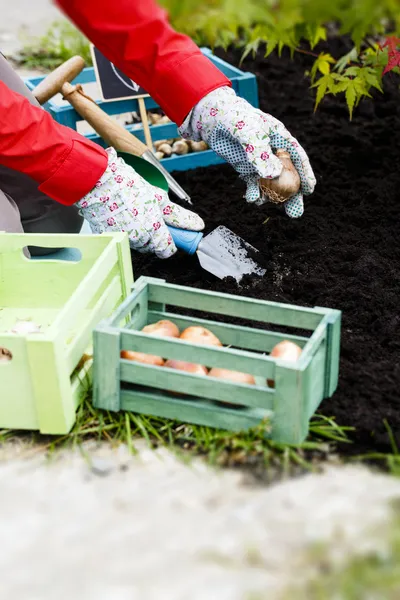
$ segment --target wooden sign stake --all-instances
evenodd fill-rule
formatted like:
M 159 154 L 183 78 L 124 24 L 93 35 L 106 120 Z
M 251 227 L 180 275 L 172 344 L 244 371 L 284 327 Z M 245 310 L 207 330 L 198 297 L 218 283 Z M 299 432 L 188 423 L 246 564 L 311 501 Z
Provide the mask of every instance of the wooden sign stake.
M 153 151 L 153 145 L 150 130 L 144 98 L 143 97 L 138 99 L 140 114 L 141 120 L 143 125 L 145 140 L 146 144 L 150 151 Z

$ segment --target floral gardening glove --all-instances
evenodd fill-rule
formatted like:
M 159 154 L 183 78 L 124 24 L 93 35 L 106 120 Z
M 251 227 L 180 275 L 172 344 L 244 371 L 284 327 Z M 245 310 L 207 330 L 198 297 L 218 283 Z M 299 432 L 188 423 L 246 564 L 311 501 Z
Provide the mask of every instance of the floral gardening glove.
M 77 204 L 83 217 L 88 221 L 93 233 L 113 232 L 122 231 L 128 233 L 131 247 L 140 252 L 153 252 L 160 258 L 168 258 L 175 253 L 177 249 L 166 225 L 170 225 L 180 228 L 198 231 L 204 229 L 204 222 L 198 215 L 171 202 L 166 192 L 148 183 L 131 167 L 125 163 L 123 159 L 118 157 L 116 152 L 112 147 L 106 150 L 109 158 L 107 168 L 95 187 L 81 200 Z
M 221 87 L 208 94 L 194 107 L 179 130 L 182 137 L 204 141 L 218 154 L 231 164 L 247 184 L 246 201 L 261 204 L 266 200 L 260 196 L 259 178 L 275 178 L 281 174 L 282 164 L 273 152 L 280 148 L 288 151 L 301 179 L 301 191 L 285 202 L 286 213 L 291 217 L 299 217 L 304 213 L 303 196 L 313 193 L 316 180 L 305 151 L 279 120 L 257 109 L 241 98 L 230 87 Z

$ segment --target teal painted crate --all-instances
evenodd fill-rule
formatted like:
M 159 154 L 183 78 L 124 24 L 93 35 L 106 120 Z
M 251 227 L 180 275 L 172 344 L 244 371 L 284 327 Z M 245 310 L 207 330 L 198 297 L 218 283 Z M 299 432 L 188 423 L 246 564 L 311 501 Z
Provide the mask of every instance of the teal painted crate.
M 92 331 L 97 323 L 112 313 L 129 294 L 133 280 L 128 237 L 121 233 L 97 235 L 13 234 L 0 232 L 0 347 L 11 353 L 12 360 L 0 360 L 0 428 L 35 430 L 48 434 L 63 434 L 68 432 L 74 423 L 76 408 L 91 379 L 91 361 L 82 362 L 83 353 L 92 353 Z M 22 252 L 25 246 L 60 247 L 72 249 L 35 260 L 26 258 Z M 40 333 L 16 334 L 10 332 L 17 320 L 30 320 L 41 327 Z
M 240 70 L 217 57 L 208 48 L 201 48 L 202 52 L 229 78 L 236 93 L 250 102 L 255 107 L 259 107 L 257 81 L 255 75 Z M 223 163 L 225 161 L 210 149 L 202 152 L 191 153 L 183 156 L 173 156 L 161 161 L 164 167 L 170 172 L 179 171 Z M 82 120 L 79 114 L 66 102 L 61 105 L 51 100 L 44 105 L 56 121 L 63 125 L 68 126 L 76 130 L 78 122 Z M 139 112 L 138 100 L 98 101 L 98 105 L 109 115 L 117 115 L 129 112 Z M 175 123 L 151 126 L 151 133 L 153 141 L 178 137 L 178 130 Z M 96 81 L 94 68 L 87 68 L 72 82 L 75 84 L 79 83 L 83 85 Z M 45 78 L 43 76 L 25 79 L 26 84 L 31 91 Z M 143 142 L 145 142 L 143 128 L 137 129 L 129 125 L 125 127 Z M 152 98 L 146 98 L 145 103 L 148 111 L 159 107 Z M 86 134 L 88 138 L 104 147 L 104 142 L 97 134 Z
M 265 420 L 270 424 L 269 435 L 273 440 L 286 443 L 299 444 L 307 437 L 310 419 L 323 399 L 334 394 L 338 381 L 341 315 L 340 311 L 316 307 L 308 308 L 201 290 L 166 283 L 162 280 L 142 277 L 135 282 L 131 294 L 112 316 L 98 325 L 94 332 L 94 403 L 96 407 L 113 411 L 125 410 L 230 430 L 241 430 L 256 426 Z M 256 385 L 237 384 L 169 369 L 141 364 L 120 358 L 120 350 L 138 351 L 170 358 L 249 373 L 256 377 Z M 170 319 L 182 329 L 191 325 L 207 326 L 222 341 L 224 348 L 199 346 L 182 340 L 153 337 L 140 332 L 143 326 L 161 319 Z M 290 339 L 302 347 L 302 353 L 297 363 L 286 363 L 268 356 L 274 345 L 284 339 Z M 219 315 L 220 321 L 181 315 L 180 309 L 187 309 Z M 279 333 L 268 328 L 272 326 L 306 330 L 309 335 Z M 248 327 L 224 323 L 225 318 L 236 317 L 249 320 Z M 187 393 L 185 398 L 172 395 L 171 390 Z M 275 388 L 268 387 L 266 379 L 275 380 Z M 225 406 L 220 402 L 236 404 L 237 408 Z

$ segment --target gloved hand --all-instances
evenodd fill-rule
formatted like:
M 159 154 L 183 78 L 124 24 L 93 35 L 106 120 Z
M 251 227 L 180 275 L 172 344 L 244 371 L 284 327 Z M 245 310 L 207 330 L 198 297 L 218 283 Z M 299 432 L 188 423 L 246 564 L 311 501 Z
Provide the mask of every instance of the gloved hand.
M 305 151 L 279 120 L 257 109 L 241 98 L 230 87 L 221 87 L 208 94 L 193 108 L 179 130 L 182 137 L 198 141 L 203 140 L 232 166 L 247 183 L 246 200 L 261 205 L 265 200 L 260 196 L 259 178 L 274 178 L 279 176 L 282 170 L 282 164 L 272 151 L 281 148 L 288 151 L 301 179 L 301 191 L 285 202 L 286 213 L 291 217 L 299 217 L 304 213 L 303 196 L 313 193 L 316 180 Z
M 168 258 L 175 253 L 177 249 L 166 225 L 170 225 L 180 228 L 198 231 L 204 229 L 204 222 L 198 215 L 171 202 L 165 191 L 153 186 L 146 181 L 116 153 L 115 149 L 109 148 L 107 152 L 109 157 L 107 169 L 93 189 L 82 199 L 77 204 L 81 214 L 89 223 L 93 233 L 102 233 L 108 231 L 123 231 L 128 233 L 131 247 L 140 252 L 153 252 L 160 258 Z

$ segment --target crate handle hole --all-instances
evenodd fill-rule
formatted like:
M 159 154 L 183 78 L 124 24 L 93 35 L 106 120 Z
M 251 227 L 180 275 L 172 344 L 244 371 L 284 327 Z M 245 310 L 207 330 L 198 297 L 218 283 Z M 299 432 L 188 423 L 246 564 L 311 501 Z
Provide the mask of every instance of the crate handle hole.
M 4 347 L 0 347 L 0 364 L 10 362 L 13 358 L 11 351 Z
M 57 261 L 79 263 L 82 259 L 82 252 L 77 248 L 70 247 L 64 248 L 45 248 L 37 246 L 30 246 L 22 248 L 23 255 L 30 260 L 51 261 Z

